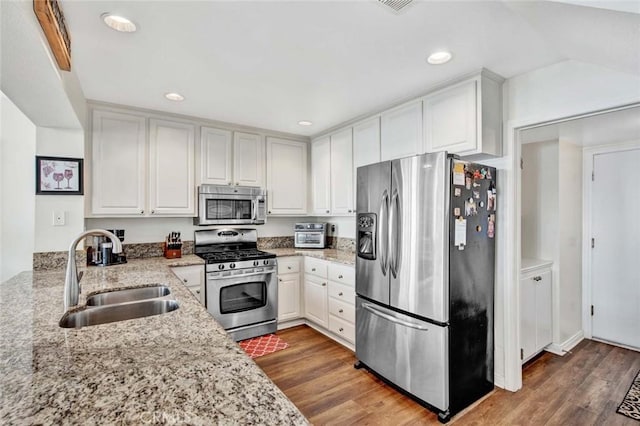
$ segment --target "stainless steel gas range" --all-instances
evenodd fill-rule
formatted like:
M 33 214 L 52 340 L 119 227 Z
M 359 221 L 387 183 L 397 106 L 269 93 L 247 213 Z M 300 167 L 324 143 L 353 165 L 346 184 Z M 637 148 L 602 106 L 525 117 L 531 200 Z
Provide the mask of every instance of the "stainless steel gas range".
M 195 231 L 195 254 L 204 259 L 206 276 L 205 297 L 207 310 L 227 331 L 236 341 L 275 332 L 277 328 L 277 262 L 274 254 L 257 250 L 257 232 L 253 229 L 234 229 L 226 228 Z

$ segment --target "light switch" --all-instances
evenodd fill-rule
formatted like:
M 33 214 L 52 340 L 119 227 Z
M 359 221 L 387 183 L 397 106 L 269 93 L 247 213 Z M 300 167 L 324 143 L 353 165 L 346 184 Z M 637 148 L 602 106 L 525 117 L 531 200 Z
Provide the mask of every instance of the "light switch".
M 65 211 L 53 211 L 53 226 L 64 226 L 65 224 Z

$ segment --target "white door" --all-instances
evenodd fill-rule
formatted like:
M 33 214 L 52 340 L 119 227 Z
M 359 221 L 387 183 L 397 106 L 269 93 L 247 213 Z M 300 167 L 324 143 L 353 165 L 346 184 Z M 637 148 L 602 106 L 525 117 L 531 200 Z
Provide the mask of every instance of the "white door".
M 264 142 L 260 135 L 246 133 L 234 132 L 234 185 L 264 187 Z
M 201 134 L 200 159 L 200 183 L 207 184 L 232 185 L 232 132 L 227 130 L 204 127 L 201 127 Z
M 307 276 L 306 274 L 305 279 L 304 291 L 305 307 L 305 316 L 319 325 L 326 327 L 328 326 L 327 285 L 327 282 L 325 278 Z
M 267 137 L 267 176 L 266 185 L 268 193 L 268 214 L 296 215 L 305 215 L 307 211 L 307 143 Z
M 278 320 L 283 321 L 298 318 L 300 317 L 300 274 L 285 274 L 278 277 Z
M 330 195 L 331 168 L 330 157 L 330 141 L 329 136 L 312 142 L 311 154 L 312 172 L 311 179 L 312 205 L 313 213 L 319 215 L 326 215 L 331 213 L 330 206 L 331 202 Z
M 594 179 L 592 183 L 592 196 L 591 200 L 593 249 L 592 250 L 592 336 L 596 338 L 640 349 L 640 236 L 640 193 L 638 189 L 638 164 L 640 164 L 640 148 L 626 151 L 598 154 L 593 157 Z
M 330 153 L 331 175 L 331 210 L 333 215 L 350 215 L 354 213 L 353 181 L 353 154 L 352 129 L 349 128 L 338 133 L 331 135 Z
M 383 161 L 415 155 L 423 152 L 423 124 L 422 99 L 405 104 L 385 112 L 381 116 L 381 160 Z

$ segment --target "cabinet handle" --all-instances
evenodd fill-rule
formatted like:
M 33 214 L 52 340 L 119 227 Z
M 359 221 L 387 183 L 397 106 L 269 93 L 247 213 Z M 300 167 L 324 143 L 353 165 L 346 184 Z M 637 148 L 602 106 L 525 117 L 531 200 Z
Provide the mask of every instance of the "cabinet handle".
M 312 268 L 312 272 L 315 272 L 316 270 L 316 268 Z
M 140 214 L 144 214 L 144 210 L 142 210 L 141 209 Z
M 326 210 L 326 213 L 330 213 L 330 210 Z
M 343 275 L 339 275 L 338 277 L 339 279 L 343 279 Z
M 343 332 L 344 330 L 341 326 L 339 329 L 340 332 Z
M 196 293 L 199 294 L 200 294 L 200 290 L 196 290 Z
M 326 283 L 324 282 L 323 281 L 322 286 L 326 286 Z
M 155 210 L 153 210 L 152 209 L 151 214 L 155 214 Z
M 339 294 L 339 296 L 343 296 L 343 292 L 339 292 L 338 296 Z
M 541 281 L 542 279 L 542 277 L 541 276 L 540 276 L 533 277 L 533 280 L 536 281 Z
M 292 269 L 291 266 L 288 266 L 287 269 L 291 270 Z
M 268 211 L 268 214 L 271 214 L 271 211 Z
M 282 279 L 279 278 L 279 282 L 282 282 Z
M 339 309 L 339 313 L 343 313 L 344 312 L 343 309 Z
M 183 280 L 184 283 L 187 283 L 188 281 L 185 277 Z

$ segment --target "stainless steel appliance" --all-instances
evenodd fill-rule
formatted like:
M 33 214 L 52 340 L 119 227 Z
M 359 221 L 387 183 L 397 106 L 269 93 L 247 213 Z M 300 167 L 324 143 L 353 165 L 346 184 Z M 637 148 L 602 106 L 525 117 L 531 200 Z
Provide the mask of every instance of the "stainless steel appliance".
M 327 223 L 296 223 L 294 229 L 294 247 L 299 248 L 325 248 L 327 245 Z
M 213 229 L 195 231 L 194 252 L 206 261 L 205 303 L 208 311 L 225 329 L 237 341 L 275 332 L 277 328 L 277 262 L 274 254 L 257 250 L 257 232 L 253 229 Z
M 356 336 L 356 367 L 365 367 L 412 396 L 419 402 L 437 412 L 442 423 L 493 389 L 493 361 L 494 345 L 493 328 L 495 206 L 495 168 L 458 160 L 442 152 L 389 161 L 357 168 Z
M 127 263 L 126 256 L 124 250 L 118 253 L 113 253 L 113 243 L 107 236 L 98 236 L 94 235 L 92 238 L 92 244 L 87 249 L 87 265 L 106 266 Z M 112 233 L 117 236 L 120 242 L 124 242 L 125 230 L 123 229 L 112 229 L 107 231 Z
M 267 197 L 266 190 L 257 187 L 210 185 L 201 185 L 198 189 L 198 215 L 194 220 L 194 225 L 233 225 L 262 224 L 266 223 L 266 203 Z

